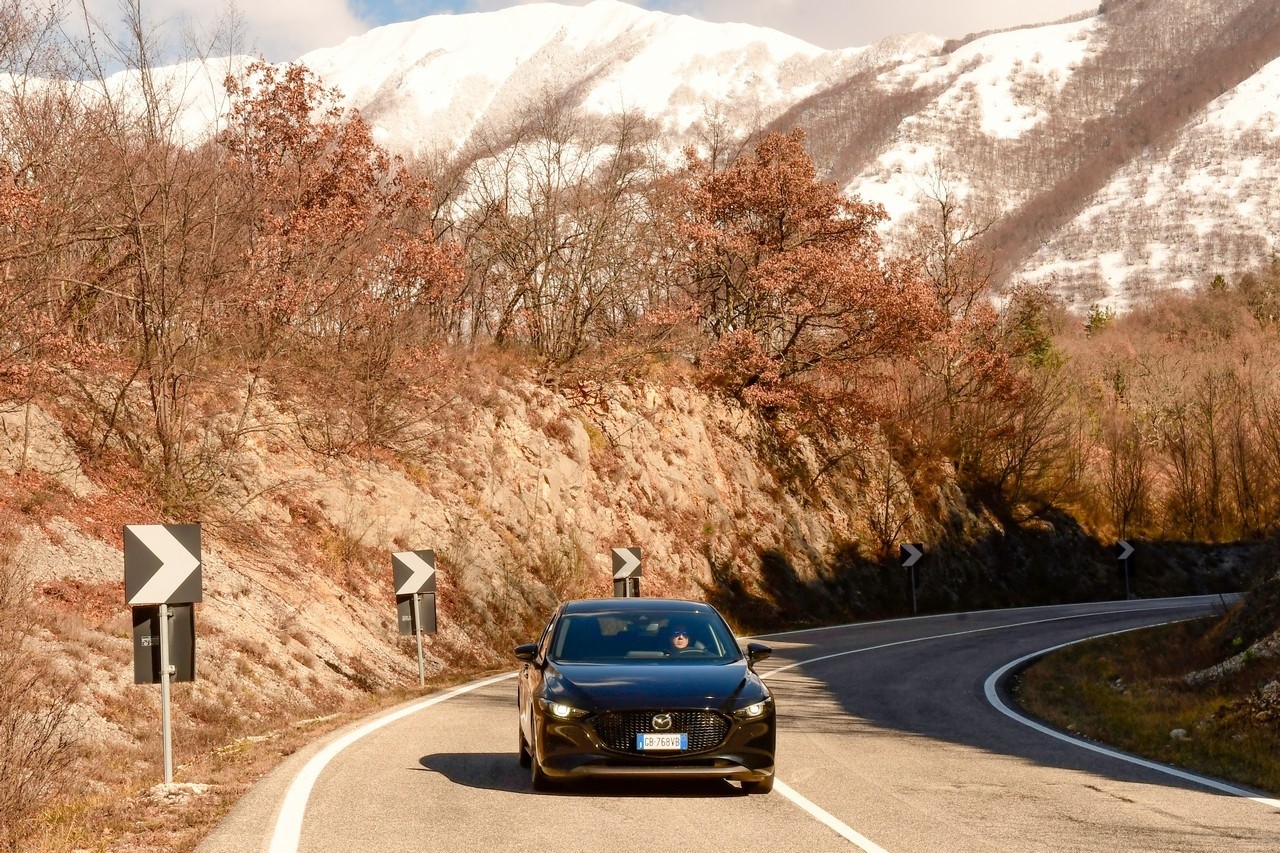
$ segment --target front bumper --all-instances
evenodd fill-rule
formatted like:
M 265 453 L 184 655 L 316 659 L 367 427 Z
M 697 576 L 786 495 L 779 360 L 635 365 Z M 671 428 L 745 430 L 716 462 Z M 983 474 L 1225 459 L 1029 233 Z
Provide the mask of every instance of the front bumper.
M 596 777 L 663 778 L 719 778 L 743 781 L 760 781 L 773 775 L 776 738 L 775 716 L 771 715 L 752 721 L 734 721 L 723 741 L 714 748 L 692 753 L 656 753 L 650 756 L 610 749 L 596 734 L 590 718 L 580 721 L 563 721 L 544 718 L 539 720 L 537 743 L 538 759 L 546 776 L 564 779 Z

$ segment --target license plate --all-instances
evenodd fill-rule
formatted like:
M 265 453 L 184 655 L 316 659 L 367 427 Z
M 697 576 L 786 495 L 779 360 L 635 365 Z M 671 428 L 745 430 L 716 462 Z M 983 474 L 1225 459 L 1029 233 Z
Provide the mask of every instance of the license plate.
M 636 749 L 642 751 L 673 751 L 688 750 L 688 733 L 636 733 Z

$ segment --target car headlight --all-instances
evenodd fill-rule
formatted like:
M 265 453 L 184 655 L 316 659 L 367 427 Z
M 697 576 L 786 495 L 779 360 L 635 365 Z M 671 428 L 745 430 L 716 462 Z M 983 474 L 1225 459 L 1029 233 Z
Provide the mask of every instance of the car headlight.
M 539 698 L 539 704 L 546 713 L 555 718 L 565 720 L 573 720 L 580 719 L 587 716 L 588 712 L 565 703 L 548 700 L 544 698 Z
M 740 719 L 752 719 L 764 716 L 769 710 L 772 701 L 767 697 L 761 700 L 736 709 L 733 712 L 734 716 Z

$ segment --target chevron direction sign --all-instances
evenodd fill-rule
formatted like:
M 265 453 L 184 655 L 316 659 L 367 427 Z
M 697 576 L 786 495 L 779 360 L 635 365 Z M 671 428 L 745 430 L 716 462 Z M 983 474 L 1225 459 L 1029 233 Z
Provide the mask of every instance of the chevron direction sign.
M 436 559 L 434 550 L 421 550 L 395 553 L 392 554 L 395 594 L 399 596 L 423 593 L 434 593 L 436 589 L 435 573 L 436 569 Z
M 613 567 L 613 577 L 615 581 L 641 576 L 641 549 L 637 547 L 612 549 Z
M 397 605 L 397 619 L 399 634 L 416 636 L 419 678 L 420 687 L 425 685 L 425 667 L 422 634 L 435 634 L 437 629 L 436 586 L 436 556 L 433 549 L 392 553 L 393 581 Z
M 641 549 L 638 547 L 612 548 L 612 557 L 614 592 L 614 597 L 640 597 L 639 584 L 642 573 L 641 566 Z
M 202 601 L 202 586 L 200 524 L 158 525 L 125 525 L 124 530 L 124 563 L 126 603 L 131 606 L 196 603 Z
M 900 546 L 900 558 L 903 560 L 902 567 L 912 567 L 918 562 L 923 555 L 925 546 L 921 543 L 905 543 Z

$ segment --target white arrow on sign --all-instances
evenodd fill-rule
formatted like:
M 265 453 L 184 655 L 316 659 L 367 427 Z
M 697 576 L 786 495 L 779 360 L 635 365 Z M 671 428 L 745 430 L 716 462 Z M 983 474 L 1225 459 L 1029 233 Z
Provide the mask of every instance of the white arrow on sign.
M 616 581 L 631 577 L 641 565 L 640 555 L 633 548 L 614 548 L 613 552 L 616 568 L 613 577 Z
M 165 525 L 129 525 L 128 530 L 161 561 L 161 566 L 134 595 L 127 603 L 131 605 L 166 603 L 200 565 L 199 557 L 190 553 L 188 549 L 172 535 Z
M 435 568 L 414 552 L 401 552 L 393 555 L 411 570 L 411 574 L 396 591 L 396 595 L 411 595 L 420 592 L 435 573 Z
M 904 567 L 912 567 L 923 555 L 923 551 L 916 547 L 916 545 L 911 543 L 904 543 L 901 547 L 908 555 L 902 565 Z
M 1117 543 L 1122 549 L 1118 559 L 1123 560 L 1127 560 L 1134 552 L 1133 546 L 1128 542 L 1124 540 L 1121 540 Z

